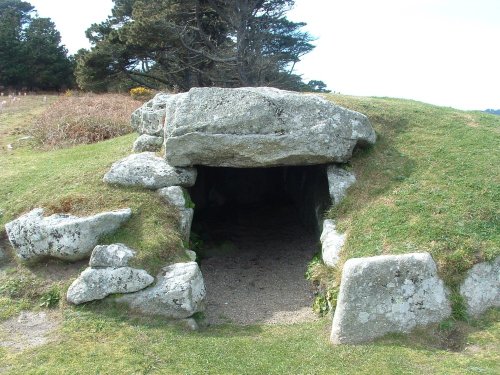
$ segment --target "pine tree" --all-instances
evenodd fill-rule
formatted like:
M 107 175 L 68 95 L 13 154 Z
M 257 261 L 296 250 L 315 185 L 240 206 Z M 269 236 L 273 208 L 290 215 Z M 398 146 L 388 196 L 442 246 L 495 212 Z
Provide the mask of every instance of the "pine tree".
M 72 84 L 72 64 L 67 55 L 67 51 L 61 44 L 61 37 L 54 24 L 50 19 L 36 17 L 33 6 L 26 2 L 18 0 L 0 0 L 0 85 L 16 89 L 24 88 L 33 89 L 51 90 L 66 87 Z
M 232 87 L 265 85 L 293 89 L 302 89 L 300 77 L 292 73 L 294 66 L 302 56 L 312 50 L 311 37 L 300 29 L 306 24 L 289 21 L 285 15 L 293 4 L 293 0 L 125 0 L 115 0 L 112 16 L 100 24 L 94 24 L 87 31 L 87 35 L 93 46 L 90 51 L 80 53 L 77 62 L 76 74 L 79 85 L 83 88 L 97 87 L 104 89 L 115 80 L 121 80 L 122 84 L 131 83 L 140 84 L 154 88 L 161 87 L 175 88 L 183 91 L 196 86 L 214 86 Z

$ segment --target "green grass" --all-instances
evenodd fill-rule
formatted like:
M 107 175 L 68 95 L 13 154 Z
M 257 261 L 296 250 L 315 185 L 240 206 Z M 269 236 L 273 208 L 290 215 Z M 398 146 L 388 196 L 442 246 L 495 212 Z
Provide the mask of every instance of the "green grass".
M 338 220 L 339 227 L 348 234 L 343 258 L 425 251 L 429 251 L 437 263 L 441 274 L 447 284 L 452 286 L 460 282 L 466 270 L 474 264 L 500 255 L 500 117 L 481 113 L 456 111 L 450 108 L 435 107 L 420 102 L 382 98 L 362 98 L 330 96 L 334 102 L 369 115 L 378 135 L 377 145 L 367 151 L 359 152 L 352 161 L 352 167 L 359 178 L 342 204 L 329 212 L 329 216 Z
M 104 211 L 128 207 L 132 209 L 132 218 L 114 234 L 102 239 L 102 243 L 122 242 L 137 250 L 137 257 L 130 263 L 138 267 L 144 268 L 154 275 L 168 262 L 185 258 L 176 224 L 178 219 L 175 210 L 167 205 L 162 204 L 154 192 L 140 189 L 127 189 L 109 186 L 102 182 L 102 178 L 113 162 L 129 154 L 135 135 L 128 135 L 108 141 L 59 150 L 45 152 L 14 143 L 14 149 L 10 151 L 4 148 L 0 154 L 1 181 L 0 186 L 0 209 L 3 214 L 0 218 L 0 238 L 6 238 L 4 224 L 35 207 L 44 207 L 47 214 L 58 212 L 69 212 L 76 215 L 88 215 Z M 27 306 L 37 306 L 44 293 L 49 293 L 51 281 L 49 277 L 38 272 L 40 266 L 17 265 L 15 273 L 0 273 L 0 285 L 10 282 L 19 278 L 30 279 L 29 289 L 35 291 L 30 295 L 17 298 L 0 300 L 0 318 L 7 318 Z M 2 135 L 0 143 L 4 145 L 23 136 L 22 126 L 27 127 L 36 115 L 42 113 L 52 100 L 45 102 L 40 98 L 32 98 L 30 105 L 25 107 L 25 111 L 16 107 L 7 112 L 2 113 Z M 72 280 L 66 279 L 57 283 L 60 290 L 66 290 Z
M 21 149 L 0 158 L 3 182 L 0 186 L 0 196 L 4 197 L 0 207 L 5 214 L 0 219 L 0 224 L 4 224 L 22 213 L 37 207 L 45 207 L 48 213 L 67 211 L 77 215 L 86 215 L 108 210 L 130 207 L 134 216 L 114 235 L 107 238 L 105 242 L 122 242 L 138 250 L 137 262 L 150 269 L 154 267 L 157 262 L 160 267 L 165 260 L 175 255 L 180 246 L 180 239 L 174 224 L 177 219 L 174 209 L 160 203 L 157 196 L 152 192 L 139 189 L 126 189 L 109 186 L 102 182 L 102 178 L 112 163 L 130 153 L 130 146 L 134 138 L 133 134 L 109 141 L 67 149 L 48 152 L 35 152 L 29 149 Z
M 491 310 L 480 320 L 461 322 L 453 319 L 406 335 L 391 335 L 366 345 L 333 347 L 328 342 L 331 318 L 325 317 L 316 322 L 290 325 L 210 326 L 193 333 L 179 325 L 159 319 L 131 316 L 111 300 L 75 307 L 67 306 L 62 299 L 59 305 L 63 323 L 50 344 L 20 352 L 0 348 L 0 372 L 16 374 L 418 374 L 496 374 L 500 372 L 500 310 Z M 379 136 L 377 144 L 369 150 L 357 152 L 351 164 L 359 179 L 343 203 L 329 213 L 349 235 L 343 258 L 429 250 L 437 262 L 441 273 L 449 285 L 455 285 L 472 264 L 499 255 L 499 141 L 500 118 L 480 113 L 458 111 L 411 101 L 382 98 L 357 98 L 331 95 L 333 101 L 369 115 Z M 106 238 L 106 242 L 124 242 L 139 251 L 136 264 L 154 272 L 168 262 L 182 257 L 179 236 L 175 228 L 175 215 L 150 191 L 112 187 L 102 184 L 102 177 L 112 163 L 129 153 L 134 135 L 128 135 L 101 143 L 48 152 L 22 147 L 0 153 L 0 208 L 4 213 L 0 220 L 2 225 L 34 207 L 43 206 L 48 212 L 65 211 L 80 215 L 125 207 L 132 207 L 133 217 L 117 234 Z M 34 266 L 11 262 L 0 266 L 0 322 L 25 309 L 44 309 L 40 305 L 65 291 L 74 276 L 86 263 L 80 263 L 66 276 L 56 277 L 50 272 L 65 268 L 65 262 L 49 262 Z M 40 101 L 15 118 L 0 123 L 0 146 L 13 140 L 12 131 L 46 106 Z M 336 277 L 329 273 L 323 278 L 330 281 Z
M 467 339 L 468 349 L 456 352 L 445 350 L 437 346 L 438 342 L 422 338 L 421 332 L 408 336 L 394 335 L 370 344 L 353 346 L 347 345 L 332 347 L 328 342 L 330 323 L 328 319 L 306 324 L 244 327 L 227 325 L 190 332 L 180 326 L 158 320 L 128 318 L 119 311 L 109 308 L 105 311 L 88 308 L 79 308 L 65 311 L 63 327 L 54 343 L 20 353 L 5 352 L 1 366 L 10 367 L 14 373 L 35 374 L 376 374 L 497 374 L 499 370 L 499 356 L 495 349 L 500 333 L 498 324 L 492 325 L 489 321 L 498 319 L 498 312 L 490 312 L 485 320 L 476 322 L 477 327 L 471 328 Z

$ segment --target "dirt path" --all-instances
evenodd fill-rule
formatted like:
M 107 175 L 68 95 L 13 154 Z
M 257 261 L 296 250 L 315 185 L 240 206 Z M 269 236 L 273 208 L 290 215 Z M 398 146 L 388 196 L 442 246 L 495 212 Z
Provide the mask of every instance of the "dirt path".
M 37 312 L 24 311 L 20 315 L 0 323 L 0 346 L 8 348 L 15 351 L 19 351 L 38 346 L 44 345 L 50 341 L 51 334 L 60 326 L 62 318 L 59 311 Z
M 207 242 L 203 249 L 205 257 L 200 263 L 207 289 L 205 320 L 207 324 L 218 324 L 228 322 L 240 324 L 265 323 L 292 323 L 316 320 L 311 308 L 313 297 L 311 284 L 304 278 L 307 264 L 315 253 L 317 240 L 313 234 L 306 231 L 298 219 L 292 206 L 282 207 L 250 207 L 229 216 L 222 220 L 207 220 L 207 229 L 211 233 L 213 240 Z

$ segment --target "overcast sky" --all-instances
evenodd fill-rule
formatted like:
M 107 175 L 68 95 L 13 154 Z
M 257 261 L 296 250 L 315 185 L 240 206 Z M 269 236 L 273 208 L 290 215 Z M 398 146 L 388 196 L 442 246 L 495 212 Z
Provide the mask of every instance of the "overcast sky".
M 305 80 L 314 79 L 323 80 L 331 90 L 352 95 L 385 96 L 407 98 L 463 109 L 500 108 L 500 0 L 296 0 L 296 7 L 288 16 L 295 21 L 307 22 L 306 30 L 318 39 L 314 43 L 317 47 L 297 65 L 297 71 L 302 74 Z M 110 13 L 112 0 L 27 0 L 39 10 L 39 15 L 52 18 L 62 35 L 63 42 L 71 53 L 89 46 L 83 32 L 91 23 L 103 21 Z

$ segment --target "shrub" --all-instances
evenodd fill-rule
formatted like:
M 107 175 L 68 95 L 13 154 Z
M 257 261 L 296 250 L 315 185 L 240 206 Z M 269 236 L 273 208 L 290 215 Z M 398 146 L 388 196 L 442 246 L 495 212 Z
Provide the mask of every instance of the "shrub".
M 148 89 L 144 87 L 135 87 L 137 88 L 133 88 L 130 90 L 130 94 L 133 99 L 138 100 L 146 101 L 150 99 L 154 96 L 154 94 L 153 90 Z
M 54 287 L 48 291 L 41 296 L 40 301 L 39 307 L 53 308 L 57 306 L 59 304 L 60 298 L 60 292 L 58 288 Z
M 130 116 L 133 111 L 140 106 L 141 102 L 135 100 L 126 95 L 114 94 L 104 94 L 100 95 L 90 94 L 76 95 L 72 94 L 59 97 L 43 114 L 36 118 L 28 132 L 29 135 L 33 136 L 37 144 L 46 149 L 53 149 L 67 147 L 79 144 L 89 144 L 120 136 L 131 132 L 130 121 Z
M 320 316 L 324 316 L 335 309 L 339 290 L 339 282 L 336 270 L 325 265 L 322 260 L 320 255 L 318 252 L 309 263 L 305 275 L 306 279 L 311 281 L 314 287 L 315 297 L 312 308 L 314 312 Z

